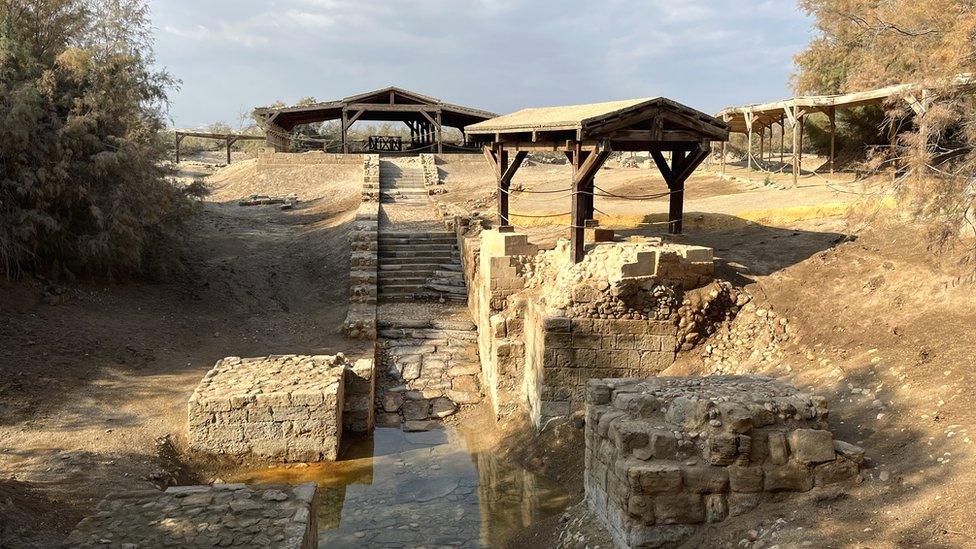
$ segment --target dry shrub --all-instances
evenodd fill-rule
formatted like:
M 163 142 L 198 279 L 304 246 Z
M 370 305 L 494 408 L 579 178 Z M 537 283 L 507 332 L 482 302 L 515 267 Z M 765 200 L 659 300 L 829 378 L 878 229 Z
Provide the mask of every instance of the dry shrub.
M 167 182 L 162 162 L 167 148 L 160 137 L 167 89 L 175 83 L 167 74 L 153 69 L 148 7 L 142 0 L 0 0 L 0 266 L 8 278 L 23 273 L 119 275 L 159 271 L 174 265 L 166 239 L 172 239 L 191 206 L 184 193 Z
M 817 32 L 807 49 L 796 57 L 798 71 L 792 84 L 799 94 L 844 93 L 903 83 L 921 83 L 931 92 L 931 106 L 920 116 L 909 105 L 923 98 L 918 90 L 887 104 L 883 123 L 872 122 L 877 132 L 872 140 L 860 136 L 860 143 L 882 143 L 859 167 L 867 172 L 895 170 L 896 178 L 882 178 L 882 192 L 897 196 L 905 214 L 927 227 L 932 247 L 943 248 L 958 243 L 961 236 L 971 248 L 976 236 L 973 176 L 976 172 L 976 115 L 973 93 L 976 86 L 959 86 L 959 75 L 976 74 L 976 5 L 970 0 L 800 0 L 799 5 L 814 18 Z M 896 130 L 895 142 L 889 146 L 889 131 Z M 857 116 L 857 110 L 847 113 L 848 120 Z M 870 128 L 871 124 L 857 124 L 862 130 Z M 845 139 L 845 128 L 841 126 L 841 140 Z

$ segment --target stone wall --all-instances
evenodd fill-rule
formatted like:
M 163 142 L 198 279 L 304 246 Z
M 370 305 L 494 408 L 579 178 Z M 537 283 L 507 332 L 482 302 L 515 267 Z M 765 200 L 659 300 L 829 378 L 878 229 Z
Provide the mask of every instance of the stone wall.
M 374 360 L 362 359 L 354 362 L 346 367 L 344 382 L 344 401 L 342 423 L 345 431 L 360 434 L 371 433 L 374 427 L 375 419 L 376 370 Z
M 81 521 L 67 539 L 67 546 L 79 548 L 222 547 L 273 547 L 285 549 L 315 549 L 317 545 L 317 526 L 315 504 L 316 487 L 313 482 L 299 485 L 269 485 L 215 484 L 211 486 L 188 486 L 170 487 L 164 492 L 152 490 L 110 494 L 96 506 L 93 514 Z
M 825 426 L 828 411 L 825 399 L 800 392 L 790 385 L 761 376 L 727 376 L 706 378 L 590 379 L 586 389 L 585 501 L 607 527 L 619 547 L 672 547 L 691 535 L 698 525 L 715 523 L 752 510 L 770 493 L 807 491 L 816 486 L 846 482 L 857 478 L 864 450 L 834 439 Z
M 521 233 L 493 230 L 480 232 L 479 239 L 463 239 L 463 254 L 469 289 L 469 307 L 479 327 L 479 349 L 485 390 L 496 414 L 503 416 L 523 404 L 539 427 L 552 418 L 583 410 L 583 388 L 590 377 L 651 377 L 669 366 L 685 340 L 697 342 L 696 319 L 703 319 L 700 309 L 728 301 L 729 289 L 721 285 L 715 293 L 710 290 L 702 300 L 695 291 L 712 281 L 712 249 L 643 238 L 614 243 L 612 232 L 593 230 L 586 258 L 579 264 L 571 263 L 568 242 L 562 239 L 554 249 L 541 251 Z
M 196 388 L 188 403 L 188 438 L 192 449 L 213 454 L 252 455 L 269 460 L 295 462 L 334 460 L 338 457 L 346 409 L 352 412 L 347 424 L 353 431 L 368 430 L 372 425 L 371 406 L 363 406 L 373 400 L 373 363 L 369 359 L 352 364 L 341 355 L 320 356 L 281 355 L 246 359 L 231 357 L 220 360 Z M 351 401 L 347 407 L 345 400 L 348 387 Z
M 365 155 L 359 154 L 342 154 L 326 153 L 322 151 L 312 151 L 301 153 L 278 152 L 271 148 L 265 148 L 257 153 L 257 166 L 264 166 L 327 164 L 350 164 L 357 165 L 361 163 Z
M 526 273 L 524 266 L 538 252 L 538 247 L 529 243 L 525 234 L 482 231 L 478 240 L 462 239 L 462 257 L 469 290 L 468 308 L 478 327 L 478 346 L 484 390 L 495 414 L 501 416 L 512 412 L 519 406 L 526 350 L 526 342 L 523 334 L 526 300 L 515 297 L 525 289 Z
M 376 339 L 376 308 L 378 291 L 379 183 L 379 155 L 361 155 L 364 168 L 364 183 L 361 203 L 353 223 L 350 265 L 350 294 L 347 315 L 343 328 L 346 335 L 354 339 Z
M 672 364 L 675 358 L 676 330 L 672 322 L 665 320 L 595 319 L 546 316 L 542 307 L 534 306 L 526 324 L 532 336 L 525 366 L 524 389 L 533 423 L 543 426 L 550 418 L 566 416 L 583 408 L 586 382 L 591 378 L 653 377 Z

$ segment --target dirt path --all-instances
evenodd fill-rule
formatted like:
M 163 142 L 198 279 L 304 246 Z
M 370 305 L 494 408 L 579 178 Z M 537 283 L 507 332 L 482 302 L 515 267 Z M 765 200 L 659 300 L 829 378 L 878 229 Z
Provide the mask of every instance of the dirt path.
M 365 354 L 366 348 L 345 340 L 339 331 L 346 307 L 349 248 L 347 234 L 358 201 L 354 192 L 351 200 L 316 199 L 288 212 L 274 206 L 242 208 L 233 201 L 206 203 L 188 225 L 187 273 L 158 284 L 132 282 L 85 284 L 67 289 L 63 304 L 46 304 L 42 287 L 33 282 L 0 285 L 0 336 L 4 349 L 0 370 L 0 541 L 0 545 L 51 547 L 106 491 L 139 488 L 167 483 L 169 474 L 155 441 L 169 434 L 178 449 L 183 444 L 186 402 L 196 384 L 220 357 L 284 353 L 326 354 L 330 353 Z M 6 498 L 23 513 L 3 508 Z

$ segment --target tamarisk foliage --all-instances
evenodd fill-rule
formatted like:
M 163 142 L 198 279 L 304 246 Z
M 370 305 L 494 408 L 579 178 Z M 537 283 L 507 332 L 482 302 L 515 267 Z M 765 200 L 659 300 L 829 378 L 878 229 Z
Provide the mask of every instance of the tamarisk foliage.
M 152 35 L 145 0 L 0 0 L 0 269 L 8 278 L 29 272 L 65 275 L 110 276 L 151 273 L 172 264 L 171 243 L 190 203 L 184 193 L 166 180 L 167 169 L 162 161 L 166 151 L 160 132 L 164 126 L 167 90 L 176 84 L 168 74 L 153 68 Z

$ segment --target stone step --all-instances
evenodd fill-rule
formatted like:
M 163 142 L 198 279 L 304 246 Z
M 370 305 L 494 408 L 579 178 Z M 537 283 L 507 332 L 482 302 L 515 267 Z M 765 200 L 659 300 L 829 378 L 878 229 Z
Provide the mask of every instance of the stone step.
M 380 235 L 381 238 L 450 238 L 456 240 L 455 233 L 447 231 L 431 231 L 427 232 L 385 232 Z
M 426 320 L 396 319 L 389 319 L 387 320 L 378 320 L 376 325 L 380 328 L 422 329 L 431 328 L 440 330 L 457 331 L 477 331 L 477 326 L 473 321 L 463 320 L 440 319 Z
M 417 266 L 435 264 L 442 264 L 445 258 L 433 258 L 415 257 L 411 258 L 397 257 L 390 257 L 388 258 L 381 258 L 380 265 L 380 269 L 391 269 L 420 268 Z
M 435 258 L 451 258 L 457 254 L 452 250 L 385 250 L 381 243 L 379 254 L 380 258 L 392 258 L 405 259 L 409 258 L 418 259 L 426 258 L 430 259 Z
M 462 286 L 452 286 L 443 284 L 431 283 L 427 283 L 425 287 L 441 293 L 451 295 L 466 296 L 467 294 L 466 288 Z
M 407 243 L 380 241 L 381 250 L 401 251 L 414 250 L 420 251 L 424 250 L 443 251 L 449 251 L 453 252 L 455 249 L 455 244 L 452 242 L 429 242 Z
M 444 269 L 450 267 L 436 263 L 417 263 L 409 264 L 385 262 L 379 265 L 379 270 L 394 273 L 400 273 L 407 274 L 411 272 L 428 272 L 432 273 L 436 272 L 440 269 Z

